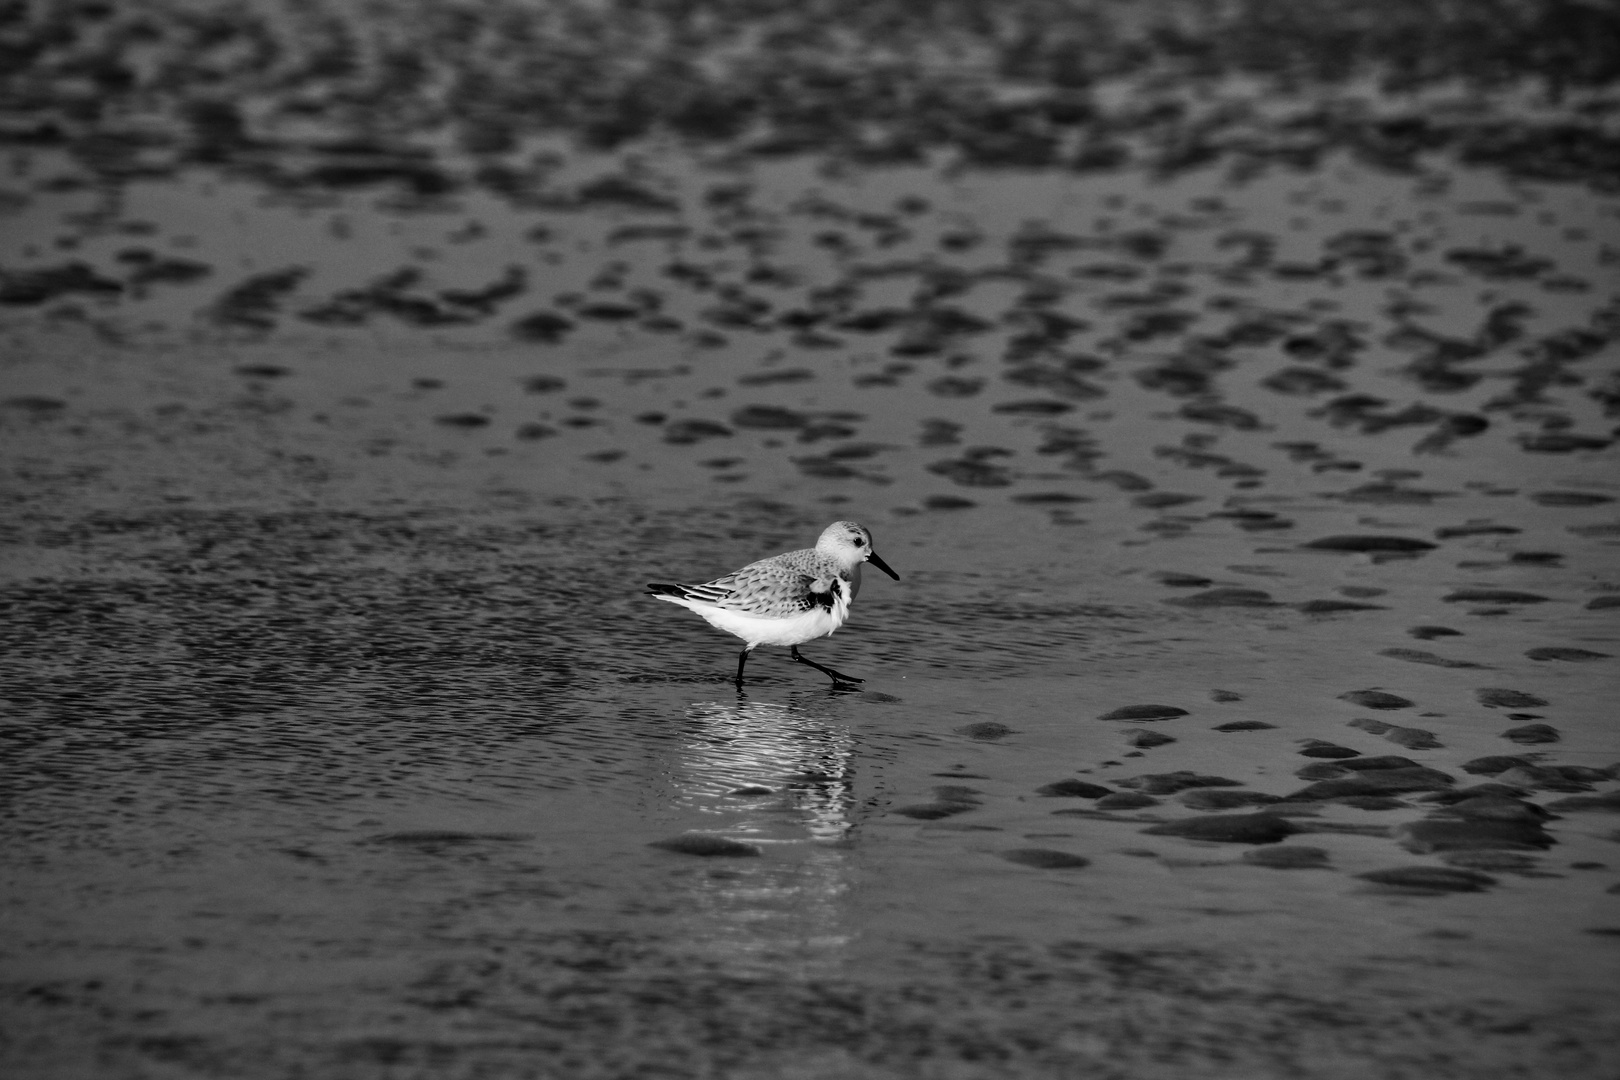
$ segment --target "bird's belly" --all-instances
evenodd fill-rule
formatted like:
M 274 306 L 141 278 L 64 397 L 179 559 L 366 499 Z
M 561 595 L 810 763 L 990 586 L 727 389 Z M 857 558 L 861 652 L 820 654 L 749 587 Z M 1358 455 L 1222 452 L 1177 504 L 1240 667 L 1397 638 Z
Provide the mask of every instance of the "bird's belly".
M 764 618 L 724 609 L 707 609 L 698 612 L 711 624 L 748 642 L 751 647 L 760 644 L 783 646 L 800 644 L 832 633 L 848 619 L 848 603 L 835 603 L 831 609 L 816 607 L 786 618 Z

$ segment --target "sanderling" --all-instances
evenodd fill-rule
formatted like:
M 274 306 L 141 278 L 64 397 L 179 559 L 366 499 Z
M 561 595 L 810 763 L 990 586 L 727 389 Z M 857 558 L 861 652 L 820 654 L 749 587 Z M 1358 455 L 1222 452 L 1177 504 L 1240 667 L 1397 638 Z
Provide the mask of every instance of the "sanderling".
M 850 606 L 860 587 L 860 563 L 868 561 L 897 581 L 899 577 L 873 550 L 871 531 L 854 521 L 837 521 L 823 531 L 814 548 L 788 552 L 758 561 L 701 585 L 649 583 L 648 590 L 659 598 L 687 607 L 718 628 L 743 639 L 746 643 L 739 655 L 736 682 L 742 688 L 744 667 L 751 650 L 762 644 L 790 646 L 792 660 L 807 664 L 830 676 L 835 686 L 865 681 L 842 674 L 802 657 L 796 645 L 833 633 L 847 620 Z

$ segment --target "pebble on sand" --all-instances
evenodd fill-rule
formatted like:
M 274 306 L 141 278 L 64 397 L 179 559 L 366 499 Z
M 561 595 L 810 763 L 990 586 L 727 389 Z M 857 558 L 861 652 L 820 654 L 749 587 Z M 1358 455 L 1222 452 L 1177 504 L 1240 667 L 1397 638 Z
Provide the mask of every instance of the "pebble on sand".
M 1441 853 L 1441 857 L 1448 865 L 1477 871 L 1494 872 L 1525 873 L 1534 871 L 1539 864 L 1539 858 L 1522 852 L 1490 849 L 1448 851 Z
M 1296 606 L 1302 613 L 1320 615 L 1356 611 L 1387 610 L 1387 606 L 1358 602 L 1327 599 L 1329 600 L 1313 600 L 1302 603 Z
M 1435 549 L 1438 545 L 1427 541 L 1405 537 L 1381 535 L 1341 535 L 1321 538 L 1302 544 L 1305 549 L 1355 553 L 1377 552 L 1382 553 L 1417 553 Z
M 1314 847 L 1285 845 L 1276 847 L 1257 848 L 1244 852 L 1242 856 L 1243 862 L 1268 868 L 1285 870 L 1300 869 L 1317 869 L 1328 868 L 1329 855 L 1326 850 Z
M 1281 602 L 1275 600 L 1267 593 L 1261 590 L 1235 587 L 1227 587 L 1208 590 L 1188 596 L 1172 598 L 1162 602 L 1167 604 L 1191 608 L 1248 607 L 1275 607 L 1282 606 Z
M 1289 801 L 1317 801 L 1355 796 L 1384 796 L 1423 791 L 1445 790 L 1453 783 L 1446 774 L 1427 768 L 1406 768 L 1362 771 L 1345 777 L 1321 780 L 1286 796 Z
M 1142 704 L 1122 707 L 1101 715 L 1097 719 L 1108 721 L 1119 720 L 1145 722 L 1169 719 L 1189 715 L 1188 710 L 1172 706 L 1153 704 Z
M 1118 781 L 1118 786 L 1141 791 L 1153 795 L 1167 795 L 1191 788 L 1210 787 L 1242 787 L 1242 782 L 1222 777 L 1203 775 L 1184 770 L 1159 774 L 1145 774 Z
M 1258 844 L 1276 843 L 1301 830 L 1284 817 L 1263 813 L 1219 815 L 1181 819 L 1151 826 L 1141 831 L 1147 834 L 1173 836 L 1200 841 Z
M 1501 707 L 1517 709 L 1546 707 L 1549 703 L 1547 700 L 1531 694 L 1504 688 L 1479 688 L 1475 693 L 1480 704 L 1489 707 Z
M 1463 603 L 1508 604 L 1531 604 L 1548 602 L 1551 598 L 1537 594 L 1515 590 L 1478 588 L 1458 590 L 1441 598 L 1442 602 Z
M 1022 848 L 999 852 L 1002 858 L 1011 862 L 1038 869 L 1074 869 L 1086 867 L 1090 864 L 1090 860 L 1084 857 L 1052 849 L 1038 848 Z
M 974 740 L 991 741 L 1003 738 L 1014 733 L 1014 729 L 1000 723 L 987 721 L 969 724 L 955 729 L 956 732 Z
M 1066 779 L 1047 784 L 1037 789 L 1037 794 L 1049 797 L 1073 797 L 1095 799 L 1111 794 L 1111 789 L 1103 786 L 1075 779 Z
M 1502 733 L 1502 737 L 1521 745 L 1533 745 L 1560 742 L 1561 736 L 1559 730 L 1550 725 L 1537 723 L 1524 725 L 1508 729 Z
M 1228 810 L 1240 807 L 1263 805 L 1280 801 L 1278 796 L 1252 791 L 1224 789 L 1198 788 L 1180 794 L 1179 801 L 1190 809 L 1207 810 Z
M 1327 759 L 1339 759 L 1359 757 L 1360 751 L 1322 740 L 1310 739 L 1304 741 L 1300 754 L 1307 757 Z
M 1159 732 L 1149 731 L 1137 731 L 1131 733 L 1126 740 L 1128 744 L 1139 749 L 1147 749 L 1176 742 L 1174 737 Z
M 1420 625 L 1407 630 L 1410 635 L 1421 640 L 1432 640 L 1436 638 L 1455 636 L 1461 636 L 1461 632 L 1447 627 L 1431 625 Z
M 1574 795 L 1552 801 L 1546 805 L 1549 810 L 1560 812 L 1583 811 L 1601 811 L 1620 813 L 1620 791 L 1613 791 L 1598 795 Z M 1097 805 L 1102 806 L 1102 800 Z
M 708 833 L 687 833 L 653 842 L 649 846 L 676 853 L 706 857 L 748 857 L 761 855 L 761 849 L 756 846 Z
M 1443 657 L 1430 651 L 1396 647 L 1379 650 L 1378 655 L 1409 662 L 1456 669 L 1487 669 L 1489 665 Z
M 1409 749 L 1434 749 L 1442 745 L 1433 733 L 1423 729 L 1394 725 L 1368 718 L 1359 718 L 1349 722 L 1349 726 L 1355 727 L 1382 736 L 1386 739 Z
M 1401 847 L 1416 854 L 1425 854 L 1443 851 L 1493 849 L 1518 850 L 1546 849 L 1557 841 L 1536 822 L 1481 819 L 1429 818 L 1396 826 L 1393 835 Z
M 975 789 L 959 785 L 942 785 L 935 788 L 936 801 L 909 805 L 893 808 L 892 813 L 920 820 L 936 820 L 977 809 L 980 804 Z
M 1514 766 L 1496 776 L 1498 782 L 1520 788 L 1564 792 L 1579 792 L 1592 790 L 1592 781 L 1579 773 L 1571 774 L 1558 767 L 1548 767 L 1532 764 Z
M 1612 654 L 1571 647 L 1538 647 L 1526 651 L 1525 656 L 1536 661 L 1585 662 L 1611 658 Z
M 1409 866 L 1366 872 L 1355 876 L 1372 883 L 1408 891 L 1431 893 L 1460 892 L 1477 892 L 1497 884 L 1496 879 L 1484 874 L 1466 870 L 1425 866 Z
M 1138 792 L 1117 792 L 1099 799 L 1095 804 L 1096 808 L 1102 810 L 1122 810 L 1135 809 L 1160 805 L 1160 800 L 1144 793 Z
M 1463 771 L 1472 775 L 1494 776 L 1520 765 L 1529 765 L 1533 763 L 1530 757 L 1511 755 L 1488 755 L 1465 762 L 1460 767 Z
M 1411 707 L 1416 703 L 1398 695 L 1374 689 L 1352 691 L 1339 695 L 1339 699 L 1367 708 L 1379 710 L 1391 710 Z

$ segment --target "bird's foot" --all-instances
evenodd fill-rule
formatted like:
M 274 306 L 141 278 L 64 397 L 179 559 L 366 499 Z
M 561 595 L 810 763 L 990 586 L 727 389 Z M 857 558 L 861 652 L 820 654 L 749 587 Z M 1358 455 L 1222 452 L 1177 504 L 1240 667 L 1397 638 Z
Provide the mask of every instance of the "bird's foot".
M 865 681 L 861 678 L 847 675 L 803 657 L 794 646 L 790 654 L 793 660 L 810 666 L 827 675 L 832 679 L 834 689 L 858 689 L 857 685 Z

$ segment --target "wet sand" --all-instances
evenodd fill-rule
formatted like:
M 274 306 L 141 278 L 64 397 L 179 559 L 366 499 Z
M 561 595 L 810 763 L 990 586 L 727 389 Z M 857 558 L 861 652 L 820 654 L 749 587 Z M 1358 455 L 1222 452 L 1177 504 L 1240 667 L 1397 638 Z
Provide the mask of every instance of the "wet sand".
M 8 1076 L 701 1077 L 1612 1077 L 1620 1066 L 1620 738 L 1613 713 L 1620 649 L 1620 305 L 1611 21 L 1600 8 L 1526 4 L 1512 27 L 1402 4 L 1300 9 L 998 5 L 999 17 L 868 4 L 743 17 L 727 8 L 413 4 L 391 19 L 332 7 L 173 4 L 131 12 L 38 5 L 15 23 L 24 61 L 5 84 L 0 229 L 1 693 L 4 703 L 0 1066 Z M 763 647 L 735 690 L 735 641 L 642 591 L 647 580 L 701 580 L 813 539 L 836 518 L 865 522 L 900 582 L 869 572 L 849 625 L 804 654 L 866 681 L 853 693 Z

